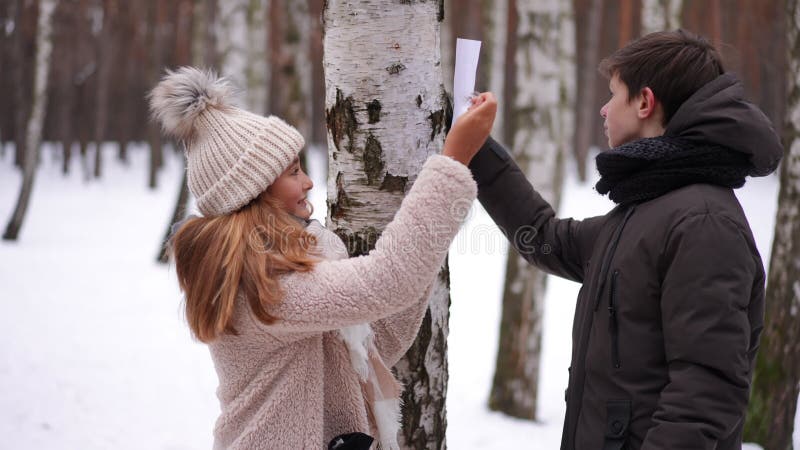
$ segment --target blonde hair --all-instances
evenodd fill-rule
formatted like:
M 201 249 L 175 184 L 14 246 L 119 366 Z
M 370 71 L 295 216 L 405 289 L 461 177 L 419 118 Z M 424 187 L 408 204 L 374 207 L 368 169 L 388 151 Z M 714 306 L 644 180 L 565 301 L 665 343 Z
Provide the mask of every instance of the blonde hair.
M 187 220 L 171 239 L 170 247 L 175 263 L 180 287 L 185 295 L 185 315 L 193 336 L 207 344 L 224 333 L 237 334 L 232 322 L 236 299 L 241 294 L 258 320 L 268 325 L 277 319 L 266 308 L 280 303 L 283 293 L 277 279 L 279 275 L 294 271 L 309 272 L 319 259 L 312 252 L 317 240 L 284 210 L 278 200 L 265 192 L 245 206 L 229 214 L 210 217 L 198 217 Z

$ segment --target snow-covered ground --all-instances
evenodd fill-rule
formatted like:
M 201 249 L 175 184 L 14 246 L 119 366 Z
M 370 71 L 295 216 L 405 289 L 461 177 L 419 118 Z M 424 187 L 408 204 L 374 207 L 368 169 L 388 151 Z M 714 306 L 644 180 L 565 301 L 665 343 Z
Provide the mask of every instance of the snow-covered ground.
M 182 166 L 178 156 L 168 156 L 156 190 L 147 189 L 147 153 L 143 147 L 132 149 L 128 167 L 116 162 L 114 145 L 108 145 L 104 178 L 85 182 L 76 160 L 67 178 L 60 175 L 56 149 L 47 146 L 19 242 L 0 242 L 0 387 L 0 449 L 158 450 L 203 449 L 211 446 L 211 431 L 218 409 L 215 393 L 216 378 L 206 347 L 192 341 L 181 315 L 181 299 L 173 268 L 154 263 L 177 194 Z M 570 327 L 578 285 L 551 277 L 546 302 L 538 423 L 520 421 L 487 411 L 486 404 L 496 352 L 501 290 L 507 244 L 478 204 L 452 246 L 450 260 L 452 287 L 451 332 L 449 340 L 448 446 L 453 449 L 558 449 L 564 408 L 563 396 L 570 349 Z M 770 251 L 777 187 L 776 177 L 750 181 L 739 193 L 766 262 Z M 582 217 L 604 213 L 612 204 L 592 191 L 592 183 L 582 184 L 568 177 L 561 214 Z M 10 149 L 0 155 L 0 224 L 5 225 L 18 196 L 20 175 L 13 167 Z M 309 166 L 317 186 L 312 196 L 316 218 L 325 218 L 325 184 L 321 158 L 311 157 Z

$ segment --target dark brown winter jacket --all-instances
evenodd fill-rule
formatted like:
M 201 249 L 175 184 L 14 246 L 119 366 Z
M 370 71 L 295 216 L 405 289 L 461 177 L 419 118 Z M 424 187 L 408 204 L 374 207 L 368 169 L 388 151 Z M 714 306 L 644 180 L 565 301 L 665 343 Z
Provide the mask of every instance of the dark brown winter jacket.
M 581 283 L 573 326 L 572 359 L 566 396 L 567 408 L 561 449 L 569 450 L 656 449 L 739 450 L 754 361 L 763 324 L 765 273 L 748 222 L 732 189 L 706 184 L 687 185 L 645 202 L 618 206 L 606 215 L 582 220 L 558 219 L 503 148 L 490 138 L 469 165 L 479 185 L 479 200 L 522 256 L 544 271 Z M 752 165 L 751 176 L 773 172 L 782 154 L 780 142 L 767 118 L 756 107 L 742 100 L 742 84 L 725 74 L 696 93 L 682 105 L 668 125 L 665 135 L 721 145 L 749 156 Z

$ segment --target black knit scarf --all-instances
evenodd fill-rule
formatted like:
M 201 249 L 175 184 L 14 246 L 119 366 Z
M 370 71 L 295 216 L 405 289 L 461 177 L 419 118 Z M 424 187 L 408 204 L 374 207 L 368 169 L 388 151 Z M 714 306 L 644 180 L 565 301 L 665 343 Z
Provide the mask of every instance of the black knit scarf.
M 731 188 L 738 188 L 744 185 L 746 176 L 752 167 L 747 156 L 724 147 L 713 145 L 696 145 L 683 140 L 663 137 L 636 140 L 600 154 L 596 158 L 597 167 L 601 177 L 595 189 L 603 195 L 608 193 L 611 200 L 619 204 L 623 204 L 646 201 L 687 185 L 701 183 L 718 185 Z

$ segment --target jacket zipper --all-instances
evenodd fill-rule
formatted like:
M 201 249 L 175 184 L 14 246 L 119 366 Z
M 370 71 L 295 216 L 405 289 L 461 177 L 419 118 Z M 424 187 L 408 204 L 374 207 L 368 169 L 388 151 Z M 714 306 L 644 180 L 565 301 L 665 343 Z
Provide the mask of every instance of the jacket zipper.
M 609 330 L 611 337 L 611 355 L 612 363 L 614 368 L 620 368 L 621 366 L 619 355 L 618 328 L 617 307 L 617 278 L 619 274 L 619 270 L 615 270 L 612 275 L 610 290 L 608 311 L 609 313 Z
M 628 221 L 635 209 L 635 205 L 628 209 L 616 230 L 604 254 L 598 279 L 600 284 L 598 288 L 594 307 L 594 311 L 598 310 L 600 304 L 608 273 L 609 268 L 624 229 Z

